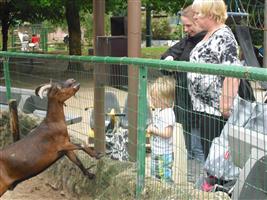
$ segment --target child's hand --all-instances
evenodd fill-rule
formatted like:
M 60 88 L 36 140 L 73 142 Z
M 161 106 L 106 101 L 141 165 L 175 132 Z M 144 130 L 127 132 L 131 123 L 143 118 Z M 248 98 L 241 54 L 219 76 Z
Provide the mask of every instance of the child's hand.
M 147 133 L 150 134 L 152 133 L 152 128 L 153 128 L 152 124 L 149 124 L 146 130 Z
M 147 132 L 150 136 L 152 134 L 157 134 L 157 129 L 158 131 L 157 127 L 153 126 L 155 125 L 149 124 L 147 128 Z
M 153 125 L 149 124 L 145 131 L 146 135 L 146 137 L 150 137 L 151 135 L 151 128 L 152 126 Z

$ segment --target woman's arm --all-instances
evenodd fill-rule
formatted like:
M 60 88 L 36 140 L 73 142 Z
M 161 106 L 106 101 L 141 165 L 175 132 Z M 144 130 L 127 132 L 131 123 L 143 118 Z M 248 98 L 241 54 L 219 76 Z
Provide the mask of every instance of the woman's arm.
M 220 99 L 220 113 L 221 111 L 223 117 L 228 118 L 230 115 L 230 110 L 232 106 L 234 99 L 238 92 L 239 84 L 239 79 L 237 78 L 229 77 L 225 77 L 224 82 L 223 80 L 222 93 Z M 238 58 L 238 47 L 237 43 L 231 35 L 231 33 L 226 33 L 224 36 L 224 41 L 222 47 L 222 51 L 221 56 L 222 64 L 233 65 L 241 65 L 241 64 Z
M 237 94 L 239 86 L 239 79 L 230 77 L 226 77 L 223 82 L 222 93 L 220 99 L 220 111 L 222 115 L 224 118 L 228 118 L 230 115 L 230 110 L 232 106 L 234 99 Z
M 167 50 L 166 52 L 161 55 L 161 59 L 164 59 L 169 56 L 172 56 L 174 60 L 179 59 L 184 50 L 187 38 L 185 37 L 182 39 L 174 45 Z

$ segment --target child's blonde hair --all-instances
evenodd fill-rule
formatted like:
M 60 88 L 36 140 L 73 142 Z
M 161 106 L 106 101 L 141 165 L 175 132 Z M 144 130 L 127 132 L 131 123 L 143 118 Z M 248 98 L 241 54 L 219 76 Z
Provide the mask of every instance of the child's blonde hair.
M 227 8 L 225 2 L 222 0 L 194 0 L 192 6 L 195 11 L 204 16 L 210 16 L 217 22 L 221 23 L 225 23 L 226 20 L 228 16 L 227 15 Z
M 170 107 L 172 107 L 175 99 L 175 89 L 176 83 L 175 79 L 169 76 L 163 76 L 158 78 L 153 82 L 153 83 L 150 88 L 150 92 L 149 93 L 151 98 L 155 98 L 160 99 L 161 102 L 164 102 L 165 106 Z

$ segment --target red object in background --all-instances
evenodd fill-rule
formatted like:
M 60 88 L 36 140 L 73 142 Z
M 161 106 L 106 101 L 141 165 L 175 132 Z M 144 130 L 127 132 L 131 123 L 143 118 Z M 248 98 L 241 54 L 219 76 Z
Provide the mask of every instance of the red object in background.
M 31 39 L 31 42 L 34 43 L 39 43 L 39 37 L 35 35 L 33 35 Z

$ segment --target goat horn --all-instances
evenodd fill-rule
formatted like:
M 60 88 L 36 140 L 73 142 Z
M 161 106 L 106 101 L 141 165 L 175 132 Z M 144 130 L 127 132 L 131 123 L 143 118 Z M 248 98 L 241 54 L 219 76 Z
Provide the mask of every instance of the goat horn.
M 43 86 L 39 89 L 38 94 L 38 95 L 42 100 L 43 96 L 44 91 L 45 91 L 52 87 L 52 85 L 51 84 L 47 84 Z

